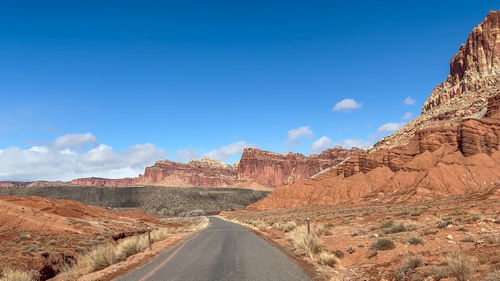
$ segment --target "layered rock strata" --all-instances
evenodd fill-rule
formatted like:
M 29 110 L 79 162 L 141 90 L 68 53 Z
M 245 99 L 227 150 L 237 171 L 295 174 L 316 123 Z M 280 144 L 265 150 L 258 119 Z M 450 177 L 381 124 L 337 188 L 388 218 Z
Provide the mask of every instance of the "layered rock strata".
M 256 210 L 315 205 L 333 204 L 337 202 L 372 201 L 384 202 L 389 201 L 393 202 L 430 199 L 435 197 L 464 194 L 486 193 L 494 197 L 500 197 L 500 58 L 500 12 L 491 12 L 486 18 L 484 22 L 474 29 L 466 43 L 452 60 L 448 80 L 437 86 L 424 105 L 421 115 L 398 132 L 380 141 L 370 152 L 351 157 L 330 170 L 312 179 L 278 188 L 268 197 L 248 207 L 249 210 Z

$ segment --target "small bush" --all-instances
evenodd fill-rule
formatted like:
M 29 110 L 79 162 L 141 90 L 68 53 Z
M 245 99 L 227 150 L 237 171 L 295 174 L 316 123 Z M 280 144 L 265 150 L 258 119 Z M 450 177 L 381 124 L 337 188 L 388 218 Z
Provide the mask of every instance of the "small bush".
M 135 238 L 130 238 L 121 243 L 118 250 L 119 254 L 119 260 L 123 260 L 130 256 L 142 251 L 142 250 L 146 248 L 144 246 L 146 245 L 141 245 L 140 237 L 133 237 Z
M 389 239 L 385 238 L 380 238 L 382 239 L 379 239 L 372 244 L 371 249 L 376 250 L 390 250 L 395 248 L 395 245 L 393 241 Z
M 289 236 L 293 245 L 298 249 L 311 256 L 320 252 L 321 249 L 320 240 L 318 236 L 313 229 L 309 235 L 307 232 L 307 227 L 304 225 L 298 227 L 291 232 Z
M 453 224 L 453 221 L 449 220 L 442 220 L 438 222 L 436 226 L 439 228 L 444 228 L 448 226 L 449 225 Z
M 423 239 L 416 237 L 411 237 L 407 242 L 412 245 L 423 245 L 424 243 Z
M 117 262 L 117 256 L 115 250 L 113 246 L 103 246 L 105 247 L 100 247 L 90 252 L 89 255 L 90 257 L 93 262 L 93 269 L 96 270 L 100 270 L 105 268 Z
M 284 230 L 285 232 L 289 232 L 293 230 L 297 227 L 297 224 L 293 221 L 288 221 L 288 222 L 284 224 Z
M 400 266 L 397 271 L 396 276 L 396 280 L 399 281 L 405 280 L 407 276 L 409 276 L 415 269 L 423 264 L 422 259 L 419 257 L 411 257 L 402 264 Z
M 416 227 L 412 225 L 409 225 L 407 226 L 402 223 L 397 224 L 393 225 L 387 229 L 384 230 L 384 233 L 387 234 L 397 233 L 402 232 L 414 230 Z
M 474 243 L 475 241 L 474 237 L 469 235 L 469 236 L 464 237 L 462 240 L 459 241 L 463 242 Z
M 336 257 L 341 259 L 342 258 L 343 258 L 345 254 L 344 253 L 342 250 L 338 249 L 335 250 L 331 253 L 335 254 Z
M 35 271 L 25 271 L 12 269 L 8 269 L 3 272 L 3 274 L 2 281 L 33 281 L 38 280 L 37 275 Z
M 448 266 L 448 271 L 450 276 L 455 277 L 459 281 L 467 281 L 477 272 L 478 262 L 476 258 L 466 256 L 460 253 L 456 253 L 451 255 L 450 255 L 446 261 Z
M 322 251 L 319 255 L 319 263 L 328 266 L 333 267 L 339 263 L 339 261 L 335 254 Z
M 389 228 L 393 226 L 394 222 L 393 220 L 388 220 L 390 221 L 387 221 L 383 223 L 382 222 L 381 228 Z
M 500 236 L 493 235 L 489 235 L 484 238 L 484 241 L 488 244 L 500 244 Z

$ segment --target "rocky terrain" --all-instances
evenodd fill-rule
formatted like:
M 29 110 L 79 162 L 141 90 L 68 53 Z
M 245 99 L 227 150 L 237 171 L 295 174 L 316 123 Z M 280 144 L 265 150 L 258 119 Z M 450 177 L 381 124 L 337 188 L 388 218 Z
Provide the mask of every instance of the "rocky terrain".
M 179 216 L 192 215 L 216 214 L 224 210 L 239 210 L 267 196 L 269 192 L 244 189 L 222 188 L 185 188 L 163 187 L 114 187 L 102 188 L 64 185 L 60 186 L 29 186 L 21 188 L 12 187 L 0 188 L 0 195 L 11 196 L 40 196 L 58 199 L 66 199 L 78 201 L 90 205 L 96 205 L 107 208 L 120 209 L 139 208 L 150 214 L 162 216 Z
M 248 207 L 249 210 L 259 210 L 314 205 L 332 204 L 336 202 L 369 201 L 397 202 L 422 200 L 451 195 L 477 193 L 488 193 L 491 198 L 499 197 L 498 188 L 500 184 L 500 83 L 496 82 L 500 74 L 500 43 L 498 35 L 500 28 L 500 12 L 491 12 L 486 18 L 484 22 L 474 29 L 467 42 L 452 60 L 452 68 L 448 80 L 436 88 L 424 106 L 422 115 L 395 134 L 381 141 L 369 152 L 353 156 L 337 166 L 311 179 L 277 188 L 270 196 Z M 449 92 L 440 91 L 446 86 Z M 463 85 L 458 88 L 450 85 Z
M 500 199 L 488 199 L 490 196 L 477 194 L 446 197 L 427 201 L 397 203 L 367 204 L 340 203 L 326 206 L 314 206 L 240 213 L 223 215 L 226 219 L 240 223 L 256 230 L 261 235 L 278 245 L 296 259 L 305 268 L 315 274 L 314 280 L 337 281 L 357 281 L 450 280 L 492 281 L 500 278 Z M 311 218 L 311 234 L 307 234 L 306 219 Z
M 308 157 L 298 153 L 289 153 L 285 155 L 253 148 L 245 149 L 241 158 L 234 166 L 218 161 L 207 158 L 189 160 L 188 164 L 165 160 L 156 162 L 153 166 L 146 168 L 144 175 L 140 175 L 136 178 L 115 179 L 87 178 L 76 179 L 70 182 L 75 185 L 101 187 L 136 186 L 200 187 L 224 187 L 247 188 L 265 190 L 270 190 L 278 186 L 304 180 L 327 168 L 334 166 L 349 157 L 364 152 L 356 148 L 347 150 L 339 147 L 324 151 L 320 154 L 314 154 Z
M 96 206 L 89 206 L 78 202 L 67 200 L 58 200 L 36 196 L 30 197 L 14 197 L 0 196 L 0 242 L 2 246 L 0 250 L 0 269 L 13 268 L 35 270 L 42 281 L 52 277 L 62 269 L 65 264 L 69 264 L 75 261 L 75 256 L 88 250 L 97 245 L 111 242 L 122 233 L 127 233 L 131 234 L 143 232 L 147 225 L 155 228 L 166 226 L 156 218 L 148 215 L 141 211 L 115 212 Z

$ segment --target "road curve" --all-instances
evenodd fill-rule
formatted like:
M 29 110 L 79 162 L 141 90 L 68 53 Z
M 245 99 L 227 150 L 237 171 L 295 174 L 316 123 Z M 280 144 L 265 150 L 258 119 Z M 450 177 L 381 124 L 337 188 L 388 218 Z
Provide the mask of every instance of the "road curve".
M 191 236 L 167 252 L 158 256 L 150 263 L 116 280 L 121 281 L 300 281 L 312 281 L 295 262 L 291 260 L 279 250 L 257 235 L 240 225 L 222 220 L 218 218 L 210 217 L 210 226 L 204 230 Z

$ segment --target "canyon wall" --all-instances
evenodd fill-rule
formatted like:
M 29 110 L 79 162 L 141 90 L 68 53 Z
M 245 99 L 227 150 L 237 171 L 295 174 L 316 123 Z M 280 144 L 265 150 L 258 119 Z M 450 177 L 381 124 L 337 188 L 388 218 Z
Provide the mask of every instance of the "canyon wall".
M 278 186 L 304 180 L 327 168 L 334 166 L 349 157 L 365 151 L 355 148 L 347 150 L 338 147 L 324 151 L 320 154 L 314 154 L 308 157 L 297 153 L 289 153 L 285 155 L 253 148 L 248 148 L 244 150 L 241 160 L 232 166 L 225 163 L 207 158 L 189 160 L 188 164 L 170 161 L 158 161 L 152 166 L 146 168 L 144 174 L 136 178 L 115 179 L 87 178 L 75 179 L 70 183 L 83 186 L 109 187 L 128 186 L 160 186 L 183 187 L 225 187 L 248 188 L 264 190 L 270 190 Z
M 473 30 L 466 44 L 461 47 L 457 55 L 451 60 L 450 73 L 447 80 L 434 89 L 422 110 L 422 114 L 399 131 L 377 143 L 373 149 L 368 152 L 355 155 L 328 171 L 308 180 L 277 188 L 271 195 L 246 208 L 250 210 L 257 210 L 316 205 L 333 204 L 337 202 L 373 201 L 380 202 L 396 202 L 422 200 L 451 195 L 485 193 L 493 197 L 500 197 L 500 38 L 500 12 L 493 11 L 486 17 L 485 21 Z
M 308 157 L 298 153 L 289 153 L 285 155 L 253 148 L 246 148 L 239 163 L 237 174 L 237 179 L 244 182 L 249 181 L 260 185 L 274 187 L 293 183 L 298 181 L 305 180 L 323 170 L 334 166 L 352 156 L 363 152 L 364 151 L 356 148 L 348 150 L 338 147 L 332 149 L 326 150 L 320 154 L 314 154 Z

